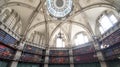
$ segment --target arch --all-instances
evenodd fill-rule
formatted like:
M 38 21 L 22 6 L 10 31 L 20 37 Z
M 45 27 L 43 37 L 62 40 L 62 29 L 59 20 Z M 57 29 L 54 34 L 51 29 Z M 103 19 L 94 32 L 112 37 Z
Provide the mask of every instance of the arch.
M 114 10 L 118 10 L 115 8 L 116 7 L 111 4 L 107 3 L 96 3 L 98 4 L 93 4 L 82 8 L 74 13 L 75 14 L 70 15 L 70 17 L 68 17 L 68 21 L 69 20 L 73 17 L 81 13 L 90 9 L 96 8 L 99 7 L 104 7 L 109 8 Z
M 97 17 L 96 21 L 95 30 L 95 35 L 100 35 L 98 36 L 102 35 L 97 33 L 99 26 L 99 22 L 98 21 L 104 13 L 109 12 L 107 11 L 112 12 L 116 17 L 115 13 L 119 13 L 115 10 L 112 10 L 108 9 L 104 11 Z M 99 30 L 99 32 L 100 32 L 100 31 Z
M 72 42 L 73 41 L 74 42 L 76 36 L 80 34 L 85 34 L 87 36 L 88 40 L 89 43 L 90 39 L 90 34 L 86 31 L 81 31 L 77 33 L 73 36 Z M 87 43 L 87 42 L 86 41 L 86 43 Z M 84 43 L 83 42 L 83 44 L 84 44 Z M 74 45 L 75 45 L 75 44 L 74 43 Z
M 28 33 L 32 31 L 34 28 L 39 26 L 45 24 L 46 21 L 43 21 L 35 25 L 30 28 L 29 27 Z M 59 22 L 65 22 L 63 21 L 55 21 L 57 20 L 53 21 L 49 20 L 48 22 L 50 23 Z M 67 32 L 65 32 L 65 30 L 61 28 L 62 30 L 63 32 L 64 30 L 64 33 L 68 40 Z M 62 24 L 61 23 L 57 26 L 56 26 L 55 30 L 57 27 L 57 29 L 61 26 L 58 26 Z M 50 34 L 50 37 L 49 42 L 52 36 Z M 52 34 L 54 34 L 53 31 Z
M 18 2 L 9 2 L 7 3 L 6 3 L 1 6 L 0 7 L 1 9 L 12 6 L 19 6 L 28 8 L 34 10 L 36 8 L 32 6 L 24 3 Z
M 73 22 L 72 23 L 82 27 L 89 33 L 91 34 L 89 35 L 93 35 L 93 34 L 88 27 L 78 22 L 72 21 L 67 21 L 65 22 L 69 23 Z M 52 32 L 49 38 L 49 42 L 51 38 L 57 29 L 59 29 L 59 27 L 65 23 L 62 23 L 66 21 L 58 21 L 54 20 L 55 21 L 50 20 L 47 22 L 51 23 L 58 22 L 62 22 L 60 24 L 56 26 L 56 27 Z M 45 21 L 43 21 L 35 25 L 30 28 L 29 27 L 28 33 L 33 29 L 36 27 L 41 26 L 39 25 L 45 24 Z M 67 33 L 66 32 L 66 34 L 67 34 Z M 68 38 L 67 37 L 67 39 L 68 39 Z

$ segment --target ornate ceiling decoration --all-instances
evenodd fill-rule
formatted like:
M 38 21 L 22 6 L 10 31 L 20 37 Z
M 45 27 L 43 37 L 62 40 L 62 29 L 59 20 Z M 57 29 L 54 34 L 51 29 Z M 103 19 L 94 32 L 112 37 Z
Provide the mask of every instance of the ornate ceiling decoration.
M 72 4 L 73 4 L 72 0 L 47 0 L 47 8 L 49 13 L 53 16 L 59 18 L 65 17 L 67 15 L 72 11 Z

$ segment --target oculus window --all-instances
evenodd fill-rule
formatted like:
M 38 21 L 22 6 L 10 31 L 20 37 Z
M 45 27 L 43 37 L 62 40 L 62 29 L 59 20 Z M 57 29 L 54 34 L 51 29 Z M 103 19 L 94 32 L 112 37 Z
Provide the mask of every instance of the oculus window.
M 47 0 L 47 7 L 48 11 L 51 15 L 55 17 L 60 18 L 64 17 L 70 13 L 72 9 L 72 2 L 73 4 L 72 0 Z

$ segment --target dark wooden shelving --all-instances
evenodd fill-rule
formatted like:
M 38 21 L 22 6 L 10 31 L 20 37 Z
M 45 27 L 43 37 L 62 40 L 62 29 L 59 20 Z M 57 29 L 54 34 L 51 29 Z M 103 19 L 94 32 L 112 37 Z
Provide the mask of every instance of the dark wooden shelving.
M 20 60 L 20 61 L 27 62 L 39 63 L 43 63 L 44 61 L 44 57 L 39 55 L 32 54 L 26 53 L 22 53 Z
M 3 59 L 13 60 L 14 56 L 16 51 L 15 50 L 4 45 L 0 43 L 0 58 Z
M 41 48 L 36 47 L 29 45 L 26 44 L 23 50 L 23 52 L 31 53 L 34 54 L 41 55 L 45 55 L 45 50 Z
M 49 64 L 69 64 L 70 63 L 69 60 L 69 50 L 64 50 L 60 49 L 62 50 L 50 50 L 49 55 Z
M 0 29 L 0 43 L 1 43 L 13 49 L 17 49 L 16 46 L 18 46 L 17 43 L 18 41 L 14 38 L 8 34 L 4 31 Z

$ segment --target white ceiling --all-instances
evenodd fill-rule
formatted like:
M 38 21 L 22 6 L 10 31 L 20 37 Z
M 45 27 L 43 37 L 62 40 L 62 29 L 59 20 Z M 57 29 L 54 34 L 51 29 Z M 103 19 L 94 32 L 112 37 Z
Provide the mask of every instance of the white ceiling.
M 63 20 L 57 20 L 56 18 L 52 18 L 48 13 L 48 11 L 47 11 L 45 6 L 47 5 L 44 2 L 44 0 L 10 0 L 6 3 L 12 3 L 10 4 L 18 3 L 16 4 L 11 6 L 7 6 L 10 8 L 15 10 L 20 16 L 22 20 L 22 26 L 23 24 L 22 33 L 23 35 L 25 31 L 28 30 L 27 37 L 28 37 L 35 31 L 37 31 L 43 34 L 46 33 L 46 28 L 45 24 L 47 24 L 48 27 L 47 28 L 48 32 L 47 33 L 49 32 L 49 39 L 53 38 L 56 35 L 54 35 L 56 31 L 60 28 L 61 28 L 64 33 L 70 36 L 71 36 L 71 40 L 74 36 L 74 35 L 81 31 L 85 31 L 89 33 L 90 35 L 90 32 L 95 34 L 96 18 L 97 20 L 98 16 L 100 16 L 103 11 L 113 8 L 111 7 L 113 6 L 109 5 L 110 3 L 104 0 L 73 0 L 74 3 L 73 4 L 74 7 L 73 10 L 69 16 Z M 40 10 L 35 10 L 37 7 L 40 2 L 40 8 L 41 6 Z M 34 13 L 37 14 L 35 17 L 31 15 Z M 34 20 L 29 19 L 31 16 L 33 19 Z M 27 21 L 31 20 L 31 23 Z M 23 4 L 25 5 L 21 5 L 21 3 Z M 2 0 L 0 0 L 1 3 Z

